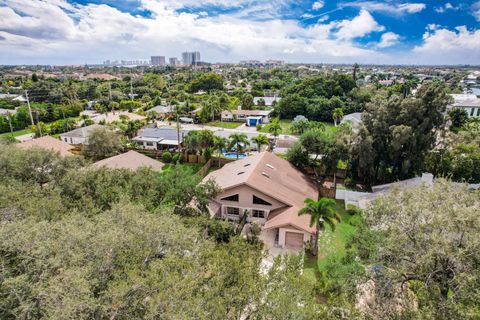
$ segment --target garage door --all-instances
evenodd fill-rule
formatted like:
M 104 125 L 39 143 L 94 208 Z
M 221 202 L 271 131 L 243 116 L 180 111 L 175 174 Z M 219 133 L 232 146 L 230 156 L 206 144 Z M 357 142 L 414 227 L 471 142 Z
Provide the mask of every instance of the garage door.
M 286 248 L 291 249 L 302 249 L 303 247 L 303 233 L 286 232 L 285 245 Z

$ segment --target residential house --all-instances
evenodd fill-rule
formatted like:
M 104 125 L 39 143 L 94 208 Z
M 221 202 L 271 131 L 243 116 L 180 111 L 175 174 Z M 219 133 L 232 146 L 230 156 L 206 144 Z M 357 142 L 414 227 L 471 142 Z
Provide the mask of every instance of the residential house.
M 147 150 L 167 150 L 172 148 L 176 148 L 182 144 L 184 136 L 188 133 L 184 130 L 180 130 L 180 139 L 178 139 L 178 133 L 176 128 L 170 127 L 163 127 L 161 128 L 148 128 L 140 130 L 139 135 L 132 139 L 132 140 L 137 142 L 139 148 Z
M 270 114 L 273 110 L 243 110 L 226 110 L 221 113 L 221 117 L 222 121 L 234 121 L 241 122 L 245 121 L 248 126 L 255 126 L 258 124 L 265 124 L 270 122 Z
M 353 128 L 358 128 L 362 122 L 362 114 L 361 112 L 357 112 L 355 113 L 347 114 L 342 118 L 341 123 L 344 123 L 348 121 L 351 122 Z
M 203 181 L 214 180 L 223 191 L 215 198 L 210 200 L 209 209 L 211 216 L 219 218 L 237 221 L 245 214 L 247 215 L 246 222 L 251 223 L 255 222 L 263 226 L 260 237 L 269 248 L 276 247 L 297 250 L 301 250 L 306 242 L 310 241 L 315 233 L 315 227 L 310 227 L 310 216 L 306 215 L 298 216 L 299 211 L 304 207 L 304 202 L 306 198 L 318 199 L 318 189 L 314 182 L 287 161 L 269 152 L 263 152 L 228 164 L 221 169 L 212 172 L 205 177 Z
M 86 141 L 91 132 L 94 130 L 102 128 L 106 128 L 105 126 L 96 124 L 94 124 L 89 126 L 78 128 L 60 135 L 62 141 L 67 143 L 71 145 L 76 145 L 85 144 Z
M 39 138 L 25 141 L 14 145 L 21 149 L 27 150 L 33 148 L 39 148 L 53 151 L 58 153 L 62 156 L 69 156 L 73 155 L 70 151 L 74 148 L 69 144 L 54 138 L 50 136 L 44 136 Z
M 281 100 L 281 97 L 273 96 L 266 96 L 264 97 L 254 97 L 254 99 L 253 100 L 255 105 L 259 106 L 259 100 L 260 102 L 262 98 L 264 102 L 264 106 L 272 107 L 273 106 Z
M 127 117 L 129 121 L 130 120 L 132 121 L 139 120 L 145 120 L 146 118 L 147 117 L 143 116 L 125 111 L 119 111 L 109 112 L 105 114 L 102 114 L 95 111 L 84 111 L 79 115 L 85 115 L 89 116 L 92 121 L 96 123 L 98 123 L 103 122 L 108 124 L 114 122 L 119 122 L 123 116 Z
M 93 164 L 92 166 L 98 168 L 102 167 L 106 167 L 112 169 L 126 169 L 134 171 L 142 167 L 148 167 L 155 171 L 161 171 L 164 165 L 163 163 L 153 159 L 147 156 L 132 150 L 125 153 L 101 160 Z
M 447 111 L 457 108 L 464 109 L 467 113 L 469 117 L 480 117 L 480 99 L 474 94 L 450 94 L 454 101 L 454 103 L 447 106 Z
M 156 114 L 161 118 L 169 117 L 174 115 L 176 110 L 176 107 L 173 105 L 159 105 L 152 108 L 147 111 L 147 114 L 152 113 L 152 112 Z

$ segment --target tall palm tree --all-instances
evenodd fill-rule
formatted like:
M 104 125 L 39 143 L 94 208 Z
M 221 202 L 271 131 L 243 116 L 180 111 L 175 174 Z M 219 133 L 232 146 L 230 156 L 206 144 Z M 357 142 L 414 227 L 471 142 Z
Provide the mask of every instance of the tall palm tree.
M 239 152 L 243 152 L 246 146 L 250 144 L 248 137 L 245 134 L 241 133 L 234 133 L 229 136 L 230 141 L 229 146 L 229 148 L 235 147 L 236 151 L 236 158 L 238 161 L 239 157 Z
M 227 147 L 229 142 L 228 141 L 225 137 L 219 137 L 215 136 L 214 145 L 215 148 L 218 153 L 218 166 L 220 169 L 220 159 L 223 152 Z
M 343 108 L 336 108 L 333 110 L 332 117 L 334 121 L 335 126 L 337 126 L 337 121 L 342 119 L 344 115 Z
M 261 134 L 257 136 L 253 138 L 252 137 L 252 141 L 257 144 L 258 151 L 260 152 L 263 145 L 268 145 L 270 142 L 268 138 L 264 135 Z
M 272 134 L 273 135 L 275 139 L 275 144 L 277 139 L 277 138 L 279 135 L 282 129 L 282 128 L 279 122 L 279 118 L 276 118 L 272 120 L 272 121 L 267 127 L 268 132 Z
M 319 234 L 320 230 L 324 228 L 324 224 L 327 223 L 331 228 L 334 232 L 337 221 L 340 222 L 341 218 L 339 214 L 334 209 L 336 204 L 335 200 L 327 198 L 322 198 L 318 201 L 315 201 L 309 198 L 304 201 L 306 206 L 299 211 L 299 215 L 307 214 L 311 216 L 310 225 L 311 227 L 315 226 L 316 230 L 314 244 L 313 255 L 317 255 L 318 251 L 318 244 Z

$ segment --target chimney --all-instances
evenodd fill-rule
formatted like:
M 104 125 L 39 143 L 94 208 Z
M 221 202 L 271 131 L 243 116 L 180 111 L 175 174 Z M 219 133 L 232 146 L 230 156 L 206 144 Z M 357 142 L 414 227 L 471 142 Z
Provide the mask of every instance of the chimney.
M 241 111 L 242 110 L 242 106 L 240 104 L 237 108 L 238 111 Z

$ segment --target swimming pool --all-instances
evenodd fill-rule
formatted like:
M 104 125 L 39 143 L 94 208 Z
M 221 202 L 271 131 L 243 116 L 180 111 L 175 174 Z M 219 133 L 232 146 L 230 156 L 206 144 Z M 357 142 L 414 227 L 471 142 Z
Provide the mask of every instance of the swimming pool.
M 235 152 L 225 152 L 223 153 L 224 157 L 225 157 L 229 159 L 237 159 L 237 156 Z M 243 153 L 239 153 L 238 158 L 241 159 L 247 157 L 247 154 Z

